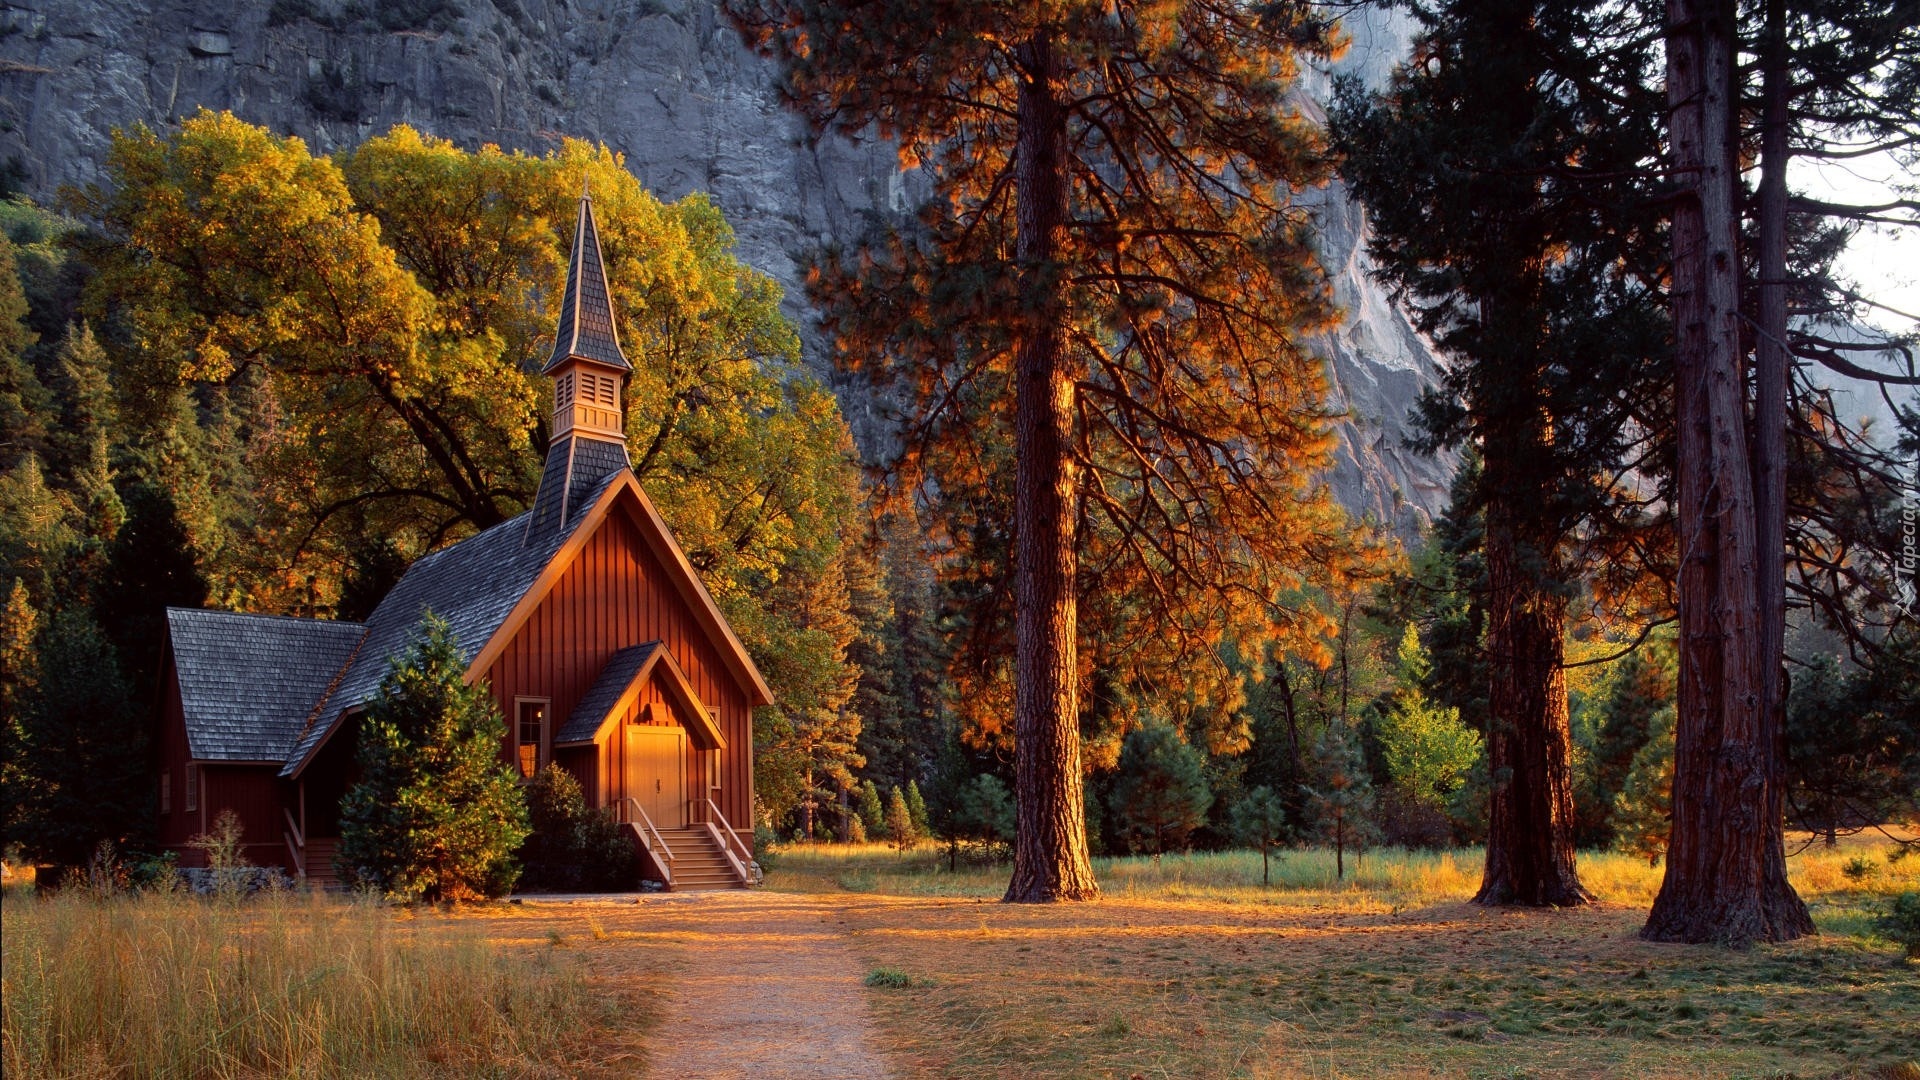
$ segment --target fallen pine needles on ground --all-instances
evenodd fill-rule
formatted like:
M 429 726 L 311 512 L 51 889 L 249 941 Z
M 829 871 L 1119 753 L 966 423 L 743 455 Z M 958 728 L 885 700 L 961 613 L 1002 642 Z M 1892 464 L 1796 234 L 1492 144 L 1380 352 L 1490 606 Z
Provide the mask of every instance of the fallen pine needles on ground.
M 1274 887 L 1261 888 L 1259 854 L 1234 852 L 1101 861 L 1104 898 L 1089 905 L 1000 905 L 1005 867 L 948 870 L 937 851 L 816 847 L 782 850 L 773 886 L 841 895 L 856 950 L 869 969 L 869 1004 L 909 1077 L 1595 1077 L 1678 1078 L 1783 1076 L 1920 1080 L 1912 1032 L 1920 1029 L 1920 969 L 1874 931 L 1874 916 L 1892 896 L 1920 885 L 1920 859 L 1891 860 L 1867 837 L 1831 848 L 1815 845 L 1789 860 L 1794 879 L 1816 914 L 1822 934 L 1806 941 L 1745 951 L 1649 944 L 1636 936 L 1661 874 L 1642 859 L 1583 853 L 1582 874 L 1604 901 L 1593 908 L 1562 911 L 1488 910 L 1470 905 L 1481 853 L 1373 851 L 1335 882 L 1329 852 L 1290 851 L 1274 867 Z

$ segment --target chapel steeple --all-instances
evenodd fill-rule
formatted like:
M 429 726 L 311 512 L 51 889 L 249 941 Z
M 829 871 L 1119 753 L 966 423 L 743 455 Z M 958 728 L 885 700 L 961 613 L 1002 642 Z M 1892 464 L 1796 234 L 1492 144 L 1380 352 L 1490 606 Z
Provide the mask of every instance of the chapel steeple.
M 554 350 L 542 371 L 552 379 L 554 405 L 548 456 L 528 528 L 528 542 L 565 526 L 580 510 L 602 479 L 629 466 L 624 437 L 624 395 L 627 376 L 633 369 L 620 348 L 590 195 L 582 189 Z

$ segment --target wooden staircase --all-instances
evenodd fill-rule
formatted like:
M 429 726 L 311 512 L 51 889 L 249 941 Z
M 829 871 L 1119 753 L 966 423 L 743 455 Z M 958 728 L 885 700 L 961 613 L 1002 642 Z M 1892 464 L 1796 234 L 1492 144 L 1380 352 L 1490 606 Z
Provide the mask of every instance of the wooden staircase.
M 341 884 L 335 868 L 335 859 L 339 841 L 335 838 L 312 837 L 308 839 L 304 851 L 306 867 L 306 880 L 310 888 L 317 890 L 337 889 Z
M 671 890 L 679 892 L 737 889 L 746 887 L 705 824 L 690 827 L 660 830 L 659 834 L 674 855 Z

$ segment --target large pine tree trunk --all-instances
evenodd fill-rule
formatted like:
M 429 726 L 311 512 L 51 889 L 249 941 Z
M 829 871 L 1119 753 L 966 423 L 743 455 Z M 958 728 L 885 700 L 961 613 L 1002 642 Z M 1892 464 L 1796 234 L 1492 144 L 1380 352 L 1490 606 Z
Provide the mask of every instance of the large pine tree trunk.
M 1673 212 L 1673 303 L 1676 370 L 1679 680 L 1671 833 L 1665 878 L 1642 934 L 1652 940 L 1729 943 L 1788 940 L 1813 931 L 1807 911 L 1786 879 L 1775 723 L 1766 681 L 1775 675 L 1764 666 L 1757 517 L 1750 461 L 1737 319 L 1739 255 L 1733 127 L 1735 12 L 1730 0 L 1669 0 L 1667 46 L 1671 149 L 1675 177 L 1684 187 Z
M 1486 861 L 1477 903 L 1573 907 L 1593 899 L 1580 883 L 1575 866 L 1568 702 L 1563 668 L 1565 603 L 1544 580 L 1550 561 L 1551 538 L 1525 541 L 1517 534 L 1520 520 L 1537 509 L 1514 504 L 1515 492 L 1490 501 L 1485 548 L 1489 581 L 1487 645 L 1491 678 L 1487 746 L 1492 785 Z M 1530 471 L 1526 464 L 1503 461 L 1489 438 L 1484 467 L 1496 493 L 1502 490 L 1503 475 Z
M 1785 666 L 1786 503 L 1785 486 L 1787 449 L 1789 358 L 1786 341 L 1788 317 L 1787 250 L 1788 81 L 1785 0 L 1766 0 L 1766 35 L 1762 57 L 1764 109 L 1758 228 L 1759 315 L 1756 348 L 1753 455 L 1761 628 L 1760 663 L 1766 710 L 1773 728 L 1775 816 L 1784 816 L 1784 731 L 1788 679 Z
M 1013 874 L 1005 899 L 1016 903 L 1089 899 L 1098 893 L 1086 845 L 1077 700 L 1075 510 L 1078 475 L 1073 450 L 1075 380 L 1065 345 L 1062 287 L 1055 261 L 1067 218 L 1065 175 L 1065 114 L 1058 100 L 1057 66 L 1048 41 L 1038 37 L 1022 46 L 1016 171 L 1017 257 L 1022 269 L 1022 295 L 1028 307 L 1015 360 L 1016 400 L 1015 581 L 1016 635 L 1015 768 L 1018 823 Z

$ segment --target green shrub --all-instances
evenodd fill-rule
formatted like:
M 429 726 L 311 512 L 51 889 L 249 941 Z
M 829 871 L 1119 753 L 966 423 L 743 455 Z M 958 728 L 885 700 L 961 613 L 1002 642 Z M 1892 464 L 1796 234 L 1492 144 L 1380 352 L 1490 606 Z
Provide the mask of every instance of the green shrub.
M 1876 927 L 1883 936 L 1904 947 L 1909 960 L 1920 960 L 1920 892 L 1909 891 L 1901 894 L 1891 900 L 1885 913 L 1876 920 Z
M 777 848 L 778 837 L 775 831 L 765 823 L 756 823 L 754 830 L 754 861 L 765 871 L 771 871 L 779 860 L 780 854 Z
M 578 782 L 568 770 L 551 763 L 534 776 L 525 789 L 531 832 L 520 850 L 523 888 L 559 891 L 596 891 L 633 889 L 638 884 L 639 860 L 626 830 L 602 812 L 588 807 Z
M 343 799 L 339 862 L 347 883 L 402 901 L 457 901 L 504 895 L 512 889 L 520 871 L 513 857 L 528 834 L 526 805 L 517 779 L 499 755 L 506 724 L 486 687 L 465 683 L 466 663 L 445 620 L 428 613 L 417 636 L 391 664 L 360 726 L 359 762 L 363 777 Z

